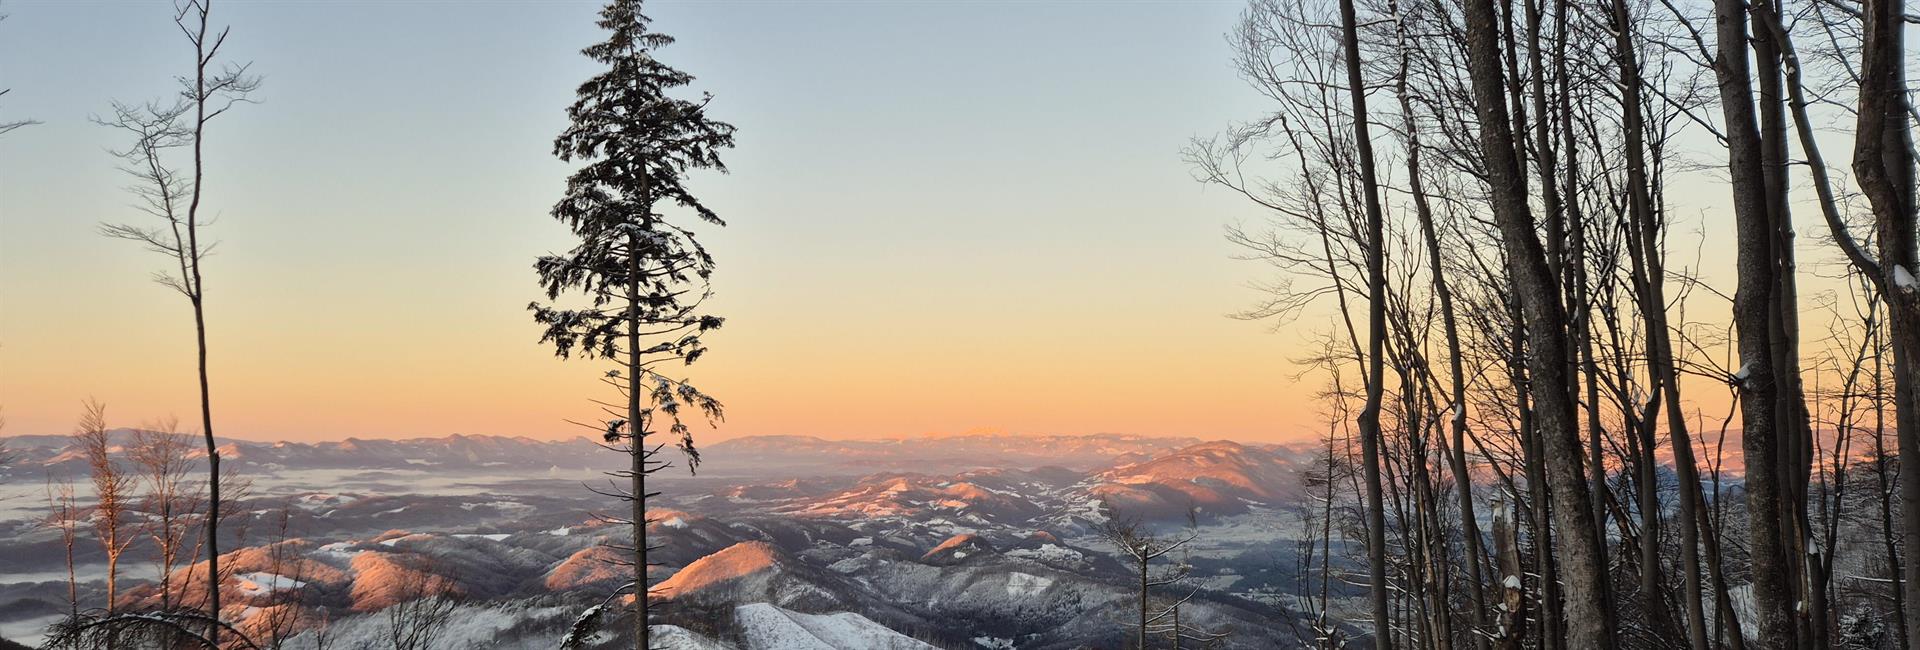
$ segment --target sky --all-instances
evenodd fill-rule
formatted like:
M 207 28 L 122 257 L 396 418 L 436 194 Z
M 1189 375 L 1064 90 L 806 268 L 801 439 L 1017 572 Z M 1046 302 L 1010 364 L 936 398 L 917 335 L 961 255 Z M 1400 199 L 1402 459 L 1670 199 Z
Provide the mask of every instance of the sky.
M 729 320 L 688 376 L 727 404 L 728 419 L 703 439 L 764 434 L 870 437 L 969 432 L 1163 434 L 1262 441 L 1296 439 L 1321 429 L 1314 381 L 1291 362 L 1325 323 L 1259 324 L 1226 316 L 1254 304 L 1264 267 L 1234 258 L 1222 230 L 1262 214 L 1229 194 L 1195 182 L 1179 153 L 1187 141 L 1260 114 L 1263 100 L 1232 73 L 1226 40 L 1242 2 L 926 2 L 650 1 L 655 26 L 681 41 L 659 54 L 715 96 L 710 112 L 740 128 L 728 175 L 700 174 L 692 185 L 731 225 L 703 232 L 719 263 L 712 308 Z M 566 230 L 546 215 L 570 169 L 549 153 L 575 85 L 598 70 L 577 50 L 599 39 L 593 2 L 230 0 L 215 4 L 216 19 L 233 25 L 227 52 L 265 77 L 255 105 L 240 106 L 210 127 L 207 193 L 219 247 L 206 265 L 215 430 L 236 437 L 297 440 L 487 434 L 556 438 L 582 433 L 563 420 L 592 418 L 604 364 L 555 359 L 525 309 L 538 296 L 531 260 L 569 245 Z M 113 102 L 159 98 L 192 60 L 165 3 L 8 0 L 0 5 L 0 121 L 28 116 L 44 123 L 0 137 L 0 400 L 8 434 L 66 434 L 86 398 L 100 399 L 117 425 L 196 419 L 191 314 L 183 298 L 148 280 L 164 258 L 97 233 L 101 222 L 139 222 L 110 151 L 127 143 L 89 120 Z

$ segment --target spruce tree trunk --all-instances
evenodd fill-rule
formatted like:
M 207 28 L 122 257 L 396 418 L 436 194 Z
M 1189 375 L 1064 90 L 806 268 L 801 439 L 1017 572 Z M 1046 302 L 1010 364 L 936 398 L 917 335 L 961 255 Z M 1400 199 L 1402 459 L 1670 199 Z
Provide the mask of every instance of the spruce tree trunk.
M 631 483 L 632 495 L 631 501 L 635 570 L 635 650 L 650 650 L 650 578 L 649 573 L 646 510 L 646 453 L 641 398 L 643 387 L 641 379 L 642 369 L 640 339 L 640 279 L 642 272 L 637 235 L 629 234 L 627 239 L 628 253 L 628 316 L 626 320 L 626 337 L 627 413 L 630 438 Z M 643 197 L 642 205 L 650 211 L 650 205 Z M 644 179 L 644 162 L 641 173 Z
M 626 359 L 628 425 L 631 438 L 631 500 L 635 560 L 636 650 L 650 650 L 650 581 L 648 558 L 646 507 L 647 494 L 645 486 L 647 450 L 644 438 L 646 432 L 642 420 L 643 367 L 640 336 L 642 267 L 638 234 L 630 233 L 627 238 L 628 256 L 628 316 L 626 320 Z M 642 220 L 651 220 L 651 209 L 646 162 L 643 155 L 638 167 Z
M 628 255 L 628 316 L 626 320 L 626 361 L 628 426 L 631 437 L 632 511 L 635 562 L 636 650 L 650 650 L 650 580 L 648 554 L 646 504 L 647 448 L 645 438 L 647 431 L 642 408 L 643 370 L 640 325 L 643 268 L 638 234 L 630 232 L 627 239 Z M 642 222 L 651 222 L 653 201 L 646 152 L 641 150 L 637 166 L 639 202 Z

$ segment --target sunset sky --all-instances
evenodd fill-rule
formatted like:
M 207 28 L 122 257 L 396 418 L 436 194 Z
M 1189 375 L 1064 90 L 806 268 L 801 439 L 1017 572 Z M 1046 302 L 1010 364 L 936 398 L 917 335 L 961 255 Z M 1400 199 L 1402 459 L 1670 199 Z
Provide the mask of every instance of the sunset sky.
M 1119 432 L 1262 440 L 1296 439 L 1323 430 L 1318 377 L 1299 378 L 1306 342 L 1332 325 L 1324 313 L 1277 327 L 1227 318 L 1259 298 L 1249 284 L 1273 277 L 1264 265 L 1236 260 L 1222 228 L 1265 218 L 1245 201 L 1194 181 L 1179 152 L 1189 139 L 1262 114 L 1266 101 L 1233 74 L 1227 40 L 1243 2 L 771 1 L 649 2 L 657 27 L 681 40 L 660 54 L 715 96 L 712 113 L 740 127 L 730 175 L 697 176 L 695 189 L 732 224 L 704 235 L 720 262 L 713 308 L 730 320 L 690 376 L 728 404 L 729 420 L 706 440 L 742 435 L 903 436 L 983 430 L 1035 433 Z M 257 106 L 242 106 L 212 127 L 208 194 L 220 248 L 207 264 L 216 425 L 228 436 L 295 440 L 474 433 L 558 437 L 578 434 L 563 419 L 591 419 L 603 364 L 554 359 L 524 307 L 539 296 L 530 265 L 536 255 L 568 247 L 568 233 L 546 215 L 570 169 L 549 154 L 575 86 L 598 69 L 577 51 L 603 36 L 593 24 L 598 2 L 238 0 L 216 4 L 216 17 L 235 26 L 228 52 L 266 77 Z M 0 121 L 30 117 L 45 122 L 0 138 L 0 398 L 9 434 L 68 432 L 84 398 L 102 399 L 119 425 L 195 415 L 190 311 L 182 298 L 147 280 L 164 259 L 98 234 L 99 223 L 138 220 L 109 150 L 127 142 L 87 119 L 114 101 L 158 98 L 191 59 L 164 2 L 6 1 L 0 34 Z M 1703 276 L 1731 293 L 1731 228 L 1711 143 L 1694 135 L 1704 166 L 1670 169 L 1671 270 Z M 1818 346 L 1821 292 L 1834 286 L 1834 255 L 1807 207 L 1800 241 L 1809 352 Z M 1725 323 L 1726 298 L 1699 291 L 1685 309 L 1687 321 Z M 1724 388 L 1697 378 L 1696 408 L 1724 412 Z
M 741 129 L 729 176 L 699 176 L 696 187 L 732 224 L 707 236 L 720 262 L 714 309 L 730 320 L 691 375 L 729 405 L 729 420 L 706 439 L 749 434 L 904 435 L 984 429 L 1043 433 L 1120 432 L 1275 440 L 1316 430 L 1315 379 L 1297 383 L 1289 360 L 1322 321 L 1280 331 L 1225 316 L 1252 303 L 1262 266 L 1233 260 L 1222 227 L 1261 216 L 1242 202 L 1193 181 L 1178 152 L 1188 139 L 1257 115 L 1262 101 L 1231 72 L 1225 40 L 1242 2 L 879 3 L 851 2 L 649 2 L 657 27 L 681 40 L 661 55 L 715 95 L 712 112 Z M 567 232 L 545 215 L 569 169 L 548 153 L 575 85 L 597 69 L 576 51 L 599 38 L 592 2 L 234 2 L 216 3 L 216 17 L 234 25 L 228 50 L 266 76 L 260 105 L 240 107 L 211 130 L 209 191 L 220 247 L 207 265 L 216 425 L 227 436 L 299 439 L 487 433 L 551 437 L 577 434 L 561 419 L 588 417 L 602 365 L 554 359 L 524 308 L 538 294 L 529 264 L 536 255 L 567 246 Z M 190 311 L 182 298 L 147 280 L 164 259 L 96 233 L 99 222 L 137 220 L 108 150 L 126 143 L 86 119 L 114 101 L 157 98 L 191 59 L 164 2 L 9 2 L 0 32 L 0 118 L 33 117 L 45 123 L 0 138 L 0 396 L 9 434 L 67 433 L 85 397 L 103 399 L 116 423 L 132 425 L 170 415 L 195 422 Z

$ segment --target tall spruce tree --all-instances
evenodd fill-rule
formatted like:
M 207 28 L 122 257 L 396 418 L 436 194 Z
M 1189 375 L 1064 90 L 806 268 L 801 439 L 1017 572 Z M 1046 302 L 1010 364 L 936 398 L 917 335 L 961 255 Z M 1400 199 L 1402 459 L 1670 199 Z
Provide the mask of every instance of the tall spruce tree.
M 568 180 L 565 195 L 550 212 L 580 239 L 570 251 L 539 257 L 534 266 L 550 301 L 569 293 L 585 296 L 585 307 L 530 304 L 536 320 L 547 327 L 541 341 L 552 345 L 562 359 L 576 355 L 617 362 L 606 378 L 622 395 L 624 404 L 604 406 L 607 416 L 600 426 L 607 447 L 630 455 L 631 466 L 613 475 L 629 484 L 613 493 L 631 506 L 630 516 L 619 521 L 633 530 L 632 556 L 635 648 L 648 648 L 648 555 L 645 478 L 672 465 L 659 455 L 668 443 L 680 449 L 690 470 L 700 461 L 686 420 L 704 416 L 710 423 L 721 416 L 721 404 L 669 370 L 695 362 L 706 350 L 702 337 L 724 322 L 703 310 L 715 261 L 689 227 L 696 219 L 719 227 L 725 223 L 682 184 L 689 172 L 699 169 L 726 171 L 718 152 L 733 145 L 734 127 L 707 117 L 708 94 L 696 101 L 670 96 L 694 78 L 654 59 L 653 52 L 674 42 L 671 37 L 650 30 L 639 0 L 613 0 L 601 11 L 598 25 L 612 33 L 607 40 L 582 51 L 608 68 L 582 84 L 568 113 L 571 123 L 555 140 L 554 152 L 562 161 L 585 163 Z M 671 443 L 650 442 L 655 434 L 665 434 Z

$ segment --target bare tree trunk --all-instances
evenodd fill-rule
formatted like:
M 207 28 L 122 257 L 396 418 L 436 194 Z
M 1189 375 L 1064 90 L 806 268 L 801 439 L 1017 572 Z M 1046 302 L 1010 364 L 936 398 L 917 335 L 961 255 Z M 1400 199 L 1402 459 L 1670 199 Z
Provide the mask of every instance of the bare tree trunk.
M 1366 403 L 1357 420 L 1362 439 L 1368 517 L 1368 548 L 1370 560 L 1370 589 L 1376 649 L 1390 650 L 1393 645 L 1387 601 L 1385 520 L 1381 491 L 1380 452 L 1381 430 L 1380 415 L 1384 383 L 1384 352 L 1386 332 L 1386 313 L 1384 259 L 1384 229 L 1359 56 L 1356 13 L 1353 0 L 1340 0 L 1345 64 L 1353 114 L 1353 123 L 1367 223 L 1368 241 L 1367 259 L 1369 291 L 1369 341 Z
M 1611 13 L 1624 116 L 1628 202 L 1632 230 L 1638 234 L 1638 241 L 1629 243 L 1634 266 L 1640 277 L 1641 312 L 1645 321 L 1650 373 L 1661 400 L 1665 403 L 1675 468 L 1680 484 L 1680 523 L 1686 633 L 1692 648 L 1708 649 L 1699 560 L 1699 533 L 1700 485 L 1682 405 L 1666 317 L 1665 278 L 1660 238 L 1661 225 L 1656 215 L 1648 172 L 1641 71 L 1633 30 L 1634 23 L 1626 0 L 1613 0 Z M 1668 623 L 1664 604 L 1658 597 L 1664 590 L 1659 579 L 1658 533 L 1654 528 L 1644 526 L 1642 589 L 1643 604 L 1658 623 Z M 1654 440 L 1650 434 L 1645 438 L 1649 468 L 1642 481 L 1655 480 L 1651 465 Z M 1655 507 L 1649 522 L 1657 523 L 1657 499 L 1641 507 Z M 1651 417 L 1644 425 L 1650 431 L 1656 424 Z M 1643 489 L 1652 493 L 1652 484 Z
M 50 506 L 59 518 L 67 579 L 67 596 L 69 603 L 69 619 L 78 619 L 77 577 L 74 556 L 77 534 L 76 509 L 73 486 L 67 482 L 61 482 L 57 490 L 49 477 L 47 487 Z
M 1762 648 L 1789 648 L 1795 643 L 1791 574 L 1782 542 L 1783 488 L 1780 484 L 1777 433 L 1778 384 L 1773 361 L 1773 293 L 1776 289 L 1774 234 L 1768 211 L 1760 138 L 1755 117 L 1747 53 L 1746 9 L 1742 0 L 1716 0 L 1717 54 L 1714 64 L 1725 121 L 1734 212 L 1736 217 L 1739 278 L 1734 311 L 1741 367 L 1734 378 L 1740 390 L 1750 520 L 1749 531 L 1754 580 L 1753 585 Z
M 1879 352 L 1885 345 L 1877 340 L 1883 335 L 1876 329 L 1872 334 L 1874 338 L 1874 388 L 1872 393 L 1875 420 L 1874 433 L 1874 459 L 1877 482 L 1882 544 L 1887 557 L 1892 598 L 1899 624 L 1898 635 L 1901 648 L 1910 648 L 1908 631 L 1902 557 L 1898 536 L 1900 532 L 1893 510 L 1894 489 L 1888 474 L 1890 469 L 1885 441 L 1886 424 L 1884 391 L 1885 385 L 1884 365 Z
M 1516 426 L 1522 450 L 1522 467 L 1526 480 L 1533 558 L 1539 582 L 1539 604 L 1534 631 L 1543 649 L 1559 648 L 1564 640 L 1564 616 L 1562 610 L 1561 582 L 1553 548 L 1555 536 L 1551 519 L 1555 504 L 1550 499 L 1538 427 L 1528 387 L 1527 371 L 1524 361 L 1527 336 L 1523 316 L 1516 300 L 1508 295 L 1505 300 L 1513 324 L 1508 355 L 1512 366 L 1514 401 L 1518 416 Z
M 1893 353 L 1895 427 L 1898 437 L 1901 523 L 1906 541 L 1920 539 L 1920 462 L 1907 462 L 1920 457 L 1920 280 L 1920 260 L 1917 256 L 1913 145 L 1904 72 L 1904 3 L 1896 0 L 1868 0 L 1862 4 L 1863 30 L 1858 113 L 1853 164 L 1858 183 L 1870 204 L 1875 221 L 1879 256 L 1877 273 L 1871 274 L 1888 306 L 1888 334 Z M 1909 560 L 1904 563 L 1903 603 L 1920 602 L 1920 563 Z M 1906 639 L 1920 639 L 1920 617 L 1906 616 Z
M 1529 347 L 1528 369 L 1553 505 L 1553 517 L 1561 530 L 1555 541 L 1566 586 L 1566 619 L 1569 646 L 1582 649 L 1612 647 L 1615 641 L 1615 624 L 1606 569 L 1580 457 L 1581 448 L 1569 374 L 1566 319 L 1555 280 L 1546 261 L 1524 191 L 1502 87 L 1497 17 L 1491 0 L 1469 0 L 1465 9 L 1470 77 L 1480 129 L 1480 145 L 1487 168 L 1494 213 L 1515 282 L 1515 291 L 1526 319 Z
M 1147 633 L 1149 622 L 1149 564 L 1144 558 L 1139 561 L 1139 591 L 1137 599 L 1139 621 L 1138 625 L 1137 648 L 1144 650 L 1149 649 Z
M 1524 601 L 1518 545 L 1513 525 L 1509 521 L 1507 509 L 1501 504 L 1496 504 L 1492 525 L 1492 533 L 1495 553 L 1502 578 L 1501 582 L 1502 604 L 1496 628 L 1492 632 L 1501 650 L 1519 649 L 1523 640 L 1519 628 L 1524 616 Z
M 192 139 L 193 171 L 186 225 L 188 256 L 187 282 L 191 289 L 189 297 L 194 313 L 197 371 L 202 428 L 208 459 L 208 502 L 205 543 L 208 562 L 208 639 L 218 646 L 221 615 L 219 532 L 219 522 L 222 512 L 219 451 L 211 412 L 207 335 L 204 299 L 204 280 L 200 264 L 201 248 L 198 244 L 198 212 L 202 204 L 205 185 L 204 150 L 205 128 L 210 116 L 207 110 L 210 96 L 207 71 L 213 55 L 225 37 L 225 32 L 220 33 L 213 44 L 208 43 L 209 16 L 212 0 L 194 0 L 198 3 L 197 31 L 193 38 L 196 49 L 196 59 L 193 103 L 195 115 Z M 189 4 L 182 14 L 193 7 Z
M 1448 354 L 1449 385 L 1452 408 L 1448 415 L 1452 436 L 1449 460 L 1457 494 L 1472 611 L 1473 629 L 1468 630 L 1476 648 L 1486 649 L 1488 639 L 1482 632 L 1487 626 L 1484 582 L 1480 562 L 1483 553 L 1465 447 L 1467 425 L 1466 404 L 1466 380 L 1454 298 L 1443 267 L 1443 257 L 1430 201 L 1425 189 L 1421 160 L 1423 147 L 1407 84 L 1409 46 L 1405 40 L 1407 30 L 1396 1 L 1391 5 L 1395 10 L 1397 44 L 1400 56 L 1400 73 L 1396 78 L 1396 92 L 1405 124 L 1408 181 L 1427 253 L 1432 286 L 1439 302 Z
M 1752 0 L 1747 7 L 1755 25 L 1751 38 L 1758 94 L 1761 175 L 1773 251 L 1774 282 L 1769 299 L 1771 350 L 1776 387 L 1774 431 L 1781 501 L 1782 548 L 1787 561 L 1784 566 L 1794 593 L 1795 634 L 1800 646 L 1822 647 L 1824 634 L 1811 623 L 1811 607 L 1824 605 L 1812 591 L 1814 563 L 1809 562 L 1807 542 L 1811 534 L 1807 512 L 1812 449 L 1812 437 L 1800 375 L 1796 275 L 1788 194 L 1785 99 L 1781 61 L 1782 45 L 1772 30 L 1766 29 L 1764 15 L 1776 12 L 1775 0 Z

